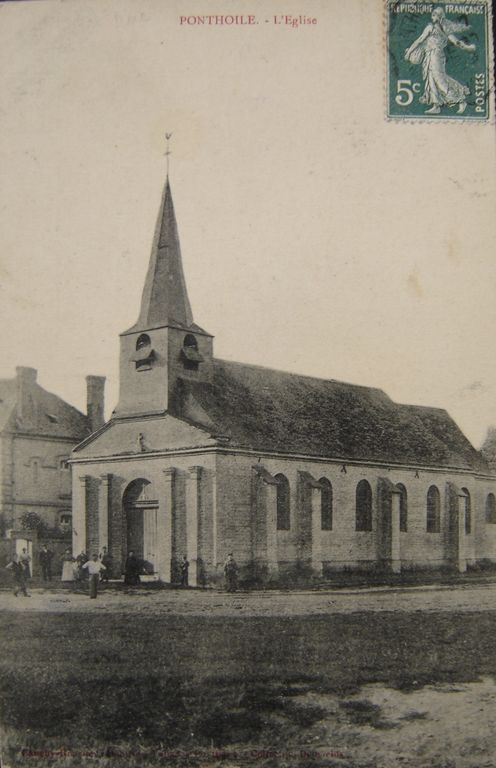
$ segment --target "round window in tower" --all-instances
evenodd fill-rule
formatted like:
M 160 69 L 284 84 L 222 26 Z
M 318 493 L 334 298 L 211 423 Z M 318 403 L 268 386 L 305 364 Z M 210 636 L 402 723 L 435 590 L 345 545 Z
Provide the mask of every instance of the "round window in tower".
M 151 369 L 154 358 L 154 352 L 151 346 L 151 340 L 149 335 L 145 334 L 141 334 L 136 341 L 136 350 L 131 359 L 134 363 L 137 371 L 145 371 Z
M 185 370 L 193 371 L 197 371 L 200 363 L 204 360 L 199 351 L 196 337 L 192 334 L 187 334 L 184 338 L 183 342 L 182 355 L 183 365 Z
M 151 341 L 150 337 L 146 334 L 141 334 L 138 338 L 136 344 L 136 350 L 139 351 L 139 350 L 151 345 Z

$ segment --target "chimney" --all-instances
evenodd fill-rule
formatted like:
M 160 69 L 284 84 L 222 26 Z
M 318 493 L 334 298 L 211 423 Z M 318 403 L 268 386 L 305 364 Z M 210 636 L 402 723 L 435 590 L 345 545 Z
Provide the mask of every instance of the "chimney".
M 87 414 L 91 431 L 94 432 L 103 426 L 105 422 L 104 411 L 104 397 L 105 377 L 90 375 L 86 377 L 87 387 Z
M 17 395 L 17 414 L 21 421 L 28 418 L 33 415 L 34 407 L 34 403 L 31 391 L 32 387 L 36 384 L 37 378 L 37 370 L 29 367 L 18 366 L 16 369 Z

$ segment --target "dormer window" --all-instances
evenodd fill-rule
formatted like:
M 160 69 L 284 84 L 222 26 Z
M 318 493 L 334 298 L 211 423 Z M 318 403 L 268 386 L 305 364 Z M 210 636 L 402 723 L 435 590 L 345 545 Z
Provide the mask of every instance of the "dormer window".
M 187 334 L 184 339 L 181 353 L 184 367 L 187 370 L 198 370 L 199 365 L 204 359 L 198 350 L 198 342 L 193 334 Z
M 135 362 L 136 370 L 139 371 L 150 370 L 155 356 L 154 350 L 152 349 L 150 337 L 146 334 L 141 334 L 136 341 L 136 351 L 131 360 Z

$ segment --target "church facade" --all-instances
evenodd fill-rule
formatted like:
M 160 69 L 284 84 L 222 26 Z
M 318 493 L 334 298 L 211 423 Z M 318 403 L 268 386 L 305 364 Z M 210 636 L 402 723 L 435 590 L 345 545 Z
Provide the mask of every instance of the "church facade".
M 120 336 L 120 398 L 110 420 L 76 447 L 71 456 L 73 484 L 73 552 L 98 552 L 107 545 L 118 570 L 131 550 L 161 582 L 174 582 L 181 559 L 188 558 L 190 585 L 214 583 L 221 578 L 227 554 L 233 553 L 243 579 L 257 583 L 294 577 L 322 578 L 333 570 L 382 568 L 394 572 L 417 567 L 451 567 L 461 571 L 482 560 L 496 560 L 496 476 L 444 410 L 396 404 L 380 390 L 215 359 L 212 336 L 194 322 L 185 284 L 178 232 L 170 186 L 167 178 L 158 218 L 138 321 Z

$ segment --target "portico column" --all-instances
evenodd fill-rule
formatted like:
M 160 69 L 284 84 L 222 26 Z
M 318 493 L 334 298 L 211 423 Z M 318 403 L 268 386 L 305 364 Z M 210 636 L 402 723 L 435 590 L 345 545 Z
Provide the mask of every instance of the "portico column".
M 159 489 L 158 498 L 159 504 L 157 524 L 157 566 L 158 576 L 160 580 L 168 583 L 172 582 L 172 529 L 174 512 L 175 484 L 175 468 L 167 468 L 163 473 L 163 481 Z
M 196 587 L 198 583 L 198 572 L 199 544 L 198 540 L 199 526 L 199 517 L 201 506 L 201 490 L 202 466 L 191 466 L 189 470 L 186 489 L 186 556 L 189 562 L 189 584 Z
M 74 556 L 81 552 L 86 552 L 86 537 L 87 521 L 86 517 L 87 493 L 87 476 L 83 475 L 75 478 L 73 485 L 73 515 L 72 519 L 73 527 L 73 552 Z
M 401 567 L 400 534 L 400 516 L 401 494 L 402 493 L 393 491 L 391 497 L 391 542 L 390 559 L 391 571 L 394 573 L 401 573 Z
M 98 542 L 99 550 L 101 553 L 103 545 L 108 548 L 109 530 L 109 513 L 111 502 L 111 486 L 112 474 L 105 474 L 101 476 L 101 480 L 98 492 Z
M 321 487 L 310 487 L 311 501 L 311 567 L 315 575 L 322 576 L 323 571 L 321 534 L 322 524 L 321 520 L 322 514 Z
M 267 569 L 269 577 L 276 577 L 279 571 L 278 562 L 277 539 L 277 484 L 265 484 L 266 492 L 266 547 Z
M 456 558 L 458 571 L 461 573 L 467 571 L 466 550 L 466 538 L 465 521 L 467 508 L 467 496 L 463 493 L 459 493 L 457 501 L 457 547 Z

